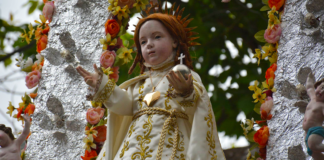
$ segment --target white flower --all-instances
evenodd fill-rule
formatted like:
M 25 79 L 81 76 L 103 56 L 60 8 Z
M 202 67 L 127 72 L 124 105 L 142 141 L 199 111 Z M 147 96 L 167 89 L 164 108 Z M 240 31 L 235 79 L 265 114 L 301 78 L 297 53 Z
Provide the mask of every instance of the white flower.
M 254 118 L 250 119 L 252 120 L 246 119 L 246 124 L 249 126 L 246 128 L 248 131 L 252 129 L 254 124 Z
M 20 62 L 21 65 L 20 66 L 22 71 L 29 72 L 32 70 L 33 61 L 29 56 L 28 59 L 24 61 L 21 63 Z
M 40 54 L 38 54 L 36 55 L 37 61 L 36 60 L 37 64 L 39 64 L 43 61 L 44 57 Z
M 18 67 L 20 67 L 22 62 L 23 62 L 23 55 L 20 55 L 19 57 L 15 59 L 17 62 L 15 65 Z

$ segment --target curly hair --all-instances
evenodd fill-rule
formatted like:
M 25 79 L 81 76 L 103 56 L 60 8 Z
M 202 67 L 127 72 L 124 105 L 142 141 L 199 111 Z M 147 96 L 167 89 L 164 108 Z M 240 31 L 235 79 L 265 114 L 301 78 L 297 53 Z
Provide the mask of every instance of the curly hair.
M 137 50 L 137 54 L 133 63 L 128 72 L 130 74 L 132 73 L 138 62 L 141 70 L 141 74 L 143 73 L 146 67 L 144 65 L 144 59 L 142 55 L 141 48 L 139 40 L 139 32 L 142 25 L 146 22 L 150 20 L 156 20 L 162 23 L 165 28 L 166 26 L 166 28 L 172 37 L 177 41 L 178 45 L 176 49 L 175 64 L 179 64 L 178 58 L 182 52 L 185 55 L 184 64 L 188 66 L 191 69 L 193 69 L 191 57 L 189 51 L 189 45 L 187 41 L 187 36 L 185 31 L 181 24 L 177 21 L 175 17 L 170 15 L 158 13 L 154 13 L 144 18 L 140 19 L 136 27 L 134 35 L 134 39 Z
M 4 131 L 10 138 L 12 140 L 16 139 L 15 138 L 10 127 L 6 127 L 4 124 L 0 124 L 0 130 Z

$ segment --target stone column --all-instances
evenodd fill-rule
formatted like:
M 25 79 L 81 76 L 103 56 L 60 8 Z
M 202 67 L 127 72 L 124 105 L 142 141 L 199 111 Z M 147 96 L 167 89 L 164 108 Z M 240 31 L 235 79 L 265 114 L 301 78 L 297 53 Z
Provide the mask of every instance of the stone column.
M 99 58 L 102 51 L 99 39 L 105 35 L 104 30 L 104 25 L 108 17 L 108 4 L 107 0 L 55 0 L 55 11 L 53 20 L 50 24 L 50 29 L 47 48 L 41 52 L 45 59 L 42 76 L 38 90 L 38 96 L 35 102 L 36 108 L 33 118 L 31 129 L 32 134 L 28 141 L 28 146 L 26 152 L 27 159 L 79 159 L 84 152 L 82 139 L 85 137 L 84 130 L 86 123 L 85 117 L 87 108 L 90 108 L 90 103 L 85 100 L 87 86 L 74 68 L 79 65 L 93 72 L 93 63 L 99 64 Z
M 324 77 L 324 42 L 323 38 L 324 24 L 323 19 L 324 21 L 324 4 L 322 0 L 286 0 L 282 22 L 283 31 L 279 42 L 278 57 L 275 85 L 277 91 L 274 95 L 274 108 L 272 112 L 274 116 L 268 123 L 270 130 L 270 136 L 267 148 L 267 159 L 289 159 L 293 160 L 298 159 L 310 159 L 306 151 L 307 151 L 304 140 L 304 131 L 302 127 L 302 123 L 306 106 L 308 100 L 303 98 L 297 94 L 295 86 L 299 84 L 305 84 L 308 73 L 312 70 L 315 75 L 316 80 Z M 311 26 L 311 25 L 305 22 L 304 18 L 307 13 L 313 13 L 315 17 L 319 17 L 321 21 L 317 21 L 318 25 Z

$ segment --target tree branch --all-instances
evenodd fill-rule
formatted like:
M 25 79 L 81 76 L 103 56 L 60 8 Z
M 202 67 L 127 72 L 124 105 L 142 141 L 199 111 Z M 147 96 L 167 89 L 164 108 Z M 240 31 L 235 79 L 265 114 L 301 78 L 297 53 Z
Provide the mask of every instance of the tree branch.
M 6 55 L 5 56 L 0 58 L 0 62 L 4 61 L 16 53 L 18 53 L 25 50 L 31 48 L 34 44 L 35 46 L 36 41 L 32 41 L 31 43 L 18 49 L 13 51 L 13 52 Z

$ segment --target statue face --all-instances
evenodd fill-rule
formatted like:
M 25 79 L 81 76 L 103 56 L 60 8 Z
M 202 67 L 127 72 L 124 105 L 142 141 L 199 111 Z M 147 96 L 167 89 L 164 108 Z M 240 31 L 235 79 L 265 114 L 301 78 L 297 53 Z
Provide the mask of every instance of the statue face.
M 142 55 L 146 63 L 150 64 L 151 65 L 156 65 L 161 63 L 165 61 L 168 57 L 172 55 L 174 47 L 175 49 L 177 45 L 177 44 L 172 37 L 168 31 L 163 25 L 162 23 L 156 20 L 149 20 L 142 25 L 139 32 L 139 40 L 141 47 Z
M 324 102 L 324 83 L 323 83 L 317 87 L 315 91 L 316 97 L 317 100 L 323 102 Z
M 3 147 L 4 147 L 10 144 L 12 140 L 10 138 L 4 131 L 0 130 L 0 146 Z

